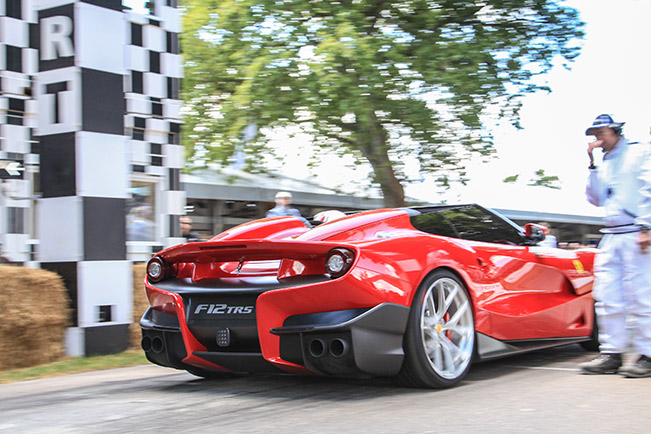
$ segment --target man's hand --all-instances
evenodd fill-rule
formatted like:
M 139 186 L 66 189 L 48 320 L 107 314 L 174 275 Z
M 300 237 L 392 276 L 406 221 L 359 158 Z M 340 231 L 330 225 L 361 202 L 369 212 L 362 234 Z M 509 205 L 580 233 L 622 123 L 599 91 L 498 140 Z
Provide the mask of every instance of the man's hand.
M 649 248 L 651 248 L 651 232 L 640 232 L 637 237 L 637 242 L 640 247 L 641 253 L 645 254 L 649 252 Z
M 587 151 L 589 158 L 590 162 L 590 166 L 594 164 L 593 150 L 597 148 L 601 148 L 603 145 L 603 140 L 597 140 L 590 143 L 589 143 Z

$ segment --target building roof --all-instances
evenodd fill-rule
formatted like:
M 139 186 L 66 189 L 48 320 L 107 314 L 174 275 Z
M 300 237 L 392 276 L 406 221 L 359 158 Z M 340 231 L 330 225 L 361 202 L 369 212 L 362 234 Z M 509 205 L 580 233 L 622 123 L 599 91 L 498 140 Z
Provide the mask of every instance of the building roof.
M 291 191 L 295 203 L 304 205 L 356 209 L 375 209 L 384 207 L 383 199 L 342 194 L 334 190 L 307 180 L 301 180 L 278 174 L 254 174 L 228 167 L 224 168 L 211 167 L 180 176 L 188 198 L 200 199 L 274 202 L 274 197 L 277 191 Z M 463 203 L 476 203 L 493 209 L 511 219 L 535 222 L 540 221 L 598 225 L 602 225 L 602 210 L 589 204 L 581 192 L 558 190 L 543 187 L 503 184 L 498 192 L 466 192 L 458 198 Z
M 534 222 L 538 221 L 576 223 L 599 225 L 603 225 L 603 210 L 588 203 L 583 190 L 577 191 L 570 189 L 554 189 L 538 186 L 504 184 L 499 186 L 499 190 L 491 191 L 482 191 L 468 192 L 461 197 L 464 202 L 475 202 L 493 209 L 512 219 L 529 221 Z
M 292 193 L 294 202 L 306 205 L 360 209 L 374 209 L 384 207 L 383 198 L 373 198 L 360 196 L 344 195 L 334 190 L 309 181 L 296 179 L 287 176 L 275 174 L 254 174 L 231 168 L 211 168 L 195 170 L 190 174 L 183 174 L 180 179 L 189 198 L 274 202 L 275 194 L 279 191 L 288 191 Z

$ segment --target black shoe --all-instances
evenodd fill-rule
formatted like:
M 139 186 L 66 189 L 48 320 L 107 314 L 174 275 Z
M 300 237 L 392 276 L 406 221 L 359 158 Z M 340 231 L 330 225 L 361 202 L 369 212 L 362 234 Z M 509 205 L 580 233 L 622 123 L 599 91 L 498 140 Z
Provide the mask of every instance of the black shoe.
M 621 373 L 626 377 L 632 378 L 636 378 L 651 377 L 651 358 L 643 355 L 633 364 L 622 368 Z
M 622 359 L 621 354 L 615 353 L 604 353 L 591 361 L 582 363 L 579 365 L 582 374 L 615 374 L 622 365 Z

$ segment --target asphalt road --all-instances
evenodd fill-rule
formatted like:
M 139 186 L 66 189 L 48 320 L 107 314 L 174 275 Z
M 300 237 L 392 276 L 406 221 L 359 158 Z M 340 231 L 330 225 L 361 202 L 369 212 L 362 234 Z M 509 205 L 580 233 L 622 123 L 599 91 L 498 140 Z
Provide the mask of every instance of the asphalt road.
M 616 375 L 594 376 L 580 375 L 575 365 L 594 356 L 577 346 L 568 346 L 475 365 L 460 387 L 443 390 L 425 390 L 402 388 L 385 379 L 348 381 L 337 379 L 285 376 L 245 376 L 216 381 L 201 380 L 183 372 L 150 365 L 102 371 L 0 385 L 0 433 L 147 433 L 192 432 L 213 433 L 365 433 L 369 432 L 428 433 L 648 433 L 651 426 L 651 378 L 629 379 Z

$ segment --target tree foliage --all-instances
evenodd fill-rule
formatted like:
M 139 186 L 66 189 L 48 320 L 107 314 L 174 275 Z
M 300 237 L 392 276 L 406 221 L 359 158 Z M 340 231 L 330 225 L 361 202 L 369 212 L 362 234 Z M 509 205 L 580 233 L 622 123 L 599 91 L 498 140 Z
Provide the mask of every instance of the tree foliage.
M 534 177 L 530 178 L 527 184 L 529 186 L 539 186 L 554 189 L 560 189 L 560 178 L 555 175 L 550 175 L 546 174 L 544 169 L 539 169 L 534 172 Z M 515 174 L 504 178 L 502 182 L 509 184 L 514 184 L 519 181 L 520 174 Z
M 519 174 L 515 174 L 507 177 L 502 181 L 505 183 L 513 183 L 517 182 L 518 178 L 519 178 Z
M 392 1 L 370 0 L 185 0 L 182 46 L 186 63 L 183 93 L 186 106 L 185 142 L 191 159 L 200 154 L 211 160 L 226 161 L 242 146 L 242 130 L 251 123 L 258 126 L 256 137 L 245 145 L 249 165 L 254 165 L 265 148 L 264 129 L 294 126 L 312 135 L 315 143 L 327 152 L 350 153 L 358 160 L 371 163 L 374 183 L 380 187 L 388 206 L 404 205 L 403 185 L 409 178 L 404 166 L 405 158 L 417 158 L 421 174 L 431 174 L 443 185 L 465 176 L 464 163 L 472 154 L 489 155 L 494 151 L 486 118 L 518 125 L 521 96 L 545 88 L 531 80 L 534 76 L 548 71 L 554 64 L 570 62 L 580 52 L 574 41 L 582 36 L 582 25 L 575 10 L 551 0 L 414 0 Z
M 540 186 L 549 188 L 554 189 L 559 189 L 561 188 L 558 184 L 560 181 L 559 177 L 555 175 L 547 175 L 543 169 L 540 169 L 535 172 L 536 177 L 531 179 L 528 185 L 533 186 Z

